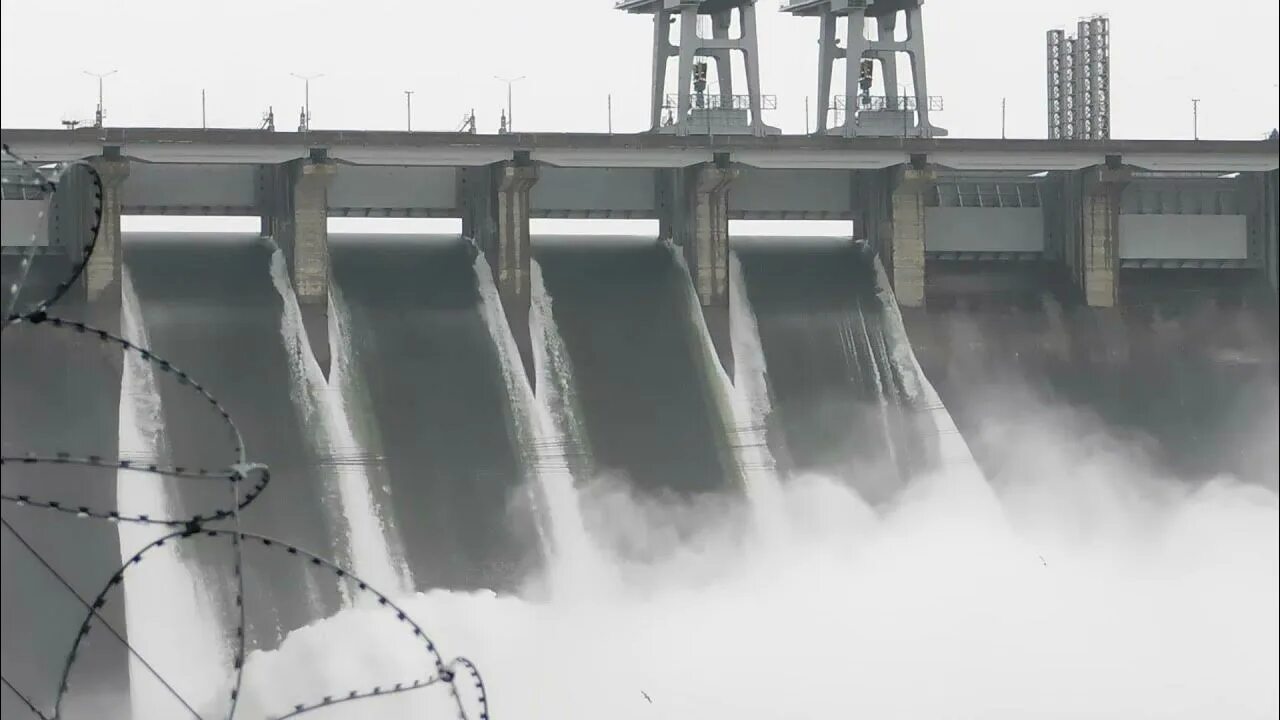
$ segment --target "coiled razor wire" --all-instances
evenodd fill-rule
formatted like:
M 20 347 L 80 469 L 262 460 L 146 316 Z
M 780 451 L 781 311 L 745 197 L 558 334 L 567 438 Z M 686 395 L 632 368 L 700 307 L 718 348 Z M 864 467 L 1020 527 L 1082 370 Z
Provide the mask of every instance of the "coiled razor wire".
M 240 530 L 240 512 L 262 495 L 271 480 L 268 466 L 248 460 L 240 431 L 227 410 L 206 388 L 168 361 L 118 335 L 80 322 L 49 316 L 49 310 L 64 297 L 84 271 L 99 241 L 103 219 L 103 181 L 97 169 L 85 159 L 66 164 L 53 179 L 5 145 L 2 150 L 36 177 L 27 185 L 47 194 L 50 202 L 65 174 L 75 167 L 86 167 L 93 184 L 94 206 L 88 241 L 66 277 L 45 297 L 23 312 L 16 308 L 32 263 L 34 245 L 26 252 L 0 332 L 16 324 L 48 327 L 92 337 L 137 356 L 198 394 L 223 421 L 232 444 L 234 459 L 223 468 L 189 467 L 62 452 L 52 454 L 0 455 L 0 466 L 52 464 L 135 471 L 188 480 L 228 483 L 230 497 L 229 505 L 184 517 L 158 517 L 146 514 L 125 514 L 114 508 L 97 508 L 46 497 L 0 492 L 0 499 L 13 504 L 101 520 L 171 527 L 171 532 L 147 544 L 120 567 L 91 601 L 84 598 L 5 520 L 3 524 L 88 610 L 63 665 L 51 716 L 5 677 L 2 684 L 41 720 L 59 720 L 81 644 L 98 620 L 198 719 L 198 714 L 101 614 L 113 589 L 122 585 L 127 572 L 151 552 L 177 540 L 227 538 L 232 545 L 237 620 L 233 661 L 234 675 L 229 693 L 228 720 L 234 718 L 242 687 L 246 652 L 246 616 L 244 604 L 243 543 L 250 542 L 282 552 L 314 567 L 331 571 L 337 580 L 353 583 L 357 590 L 374 598 L 378 606 L 394 613 L 427 653 L 435 672 L 424 677 L 366 689 L 354 689 L 343 695 L 326 695 L 317 700 L 299 703 L 274 718 L 282 720 L 348 702 L 403 693 L 444 683 L 448 688 L 460 718 L 470 720 L 457 684 L 460 677 L 471 678 L 481 720 L 489 719 L 487 691 L 480 673 L 473 663 L 462 656 L 446 662 L 425 631 L 387 596 L 337 564 L 298 547 L 267 536 Z M 235 529 L 215 528 L 208 524 L 229 519 Z

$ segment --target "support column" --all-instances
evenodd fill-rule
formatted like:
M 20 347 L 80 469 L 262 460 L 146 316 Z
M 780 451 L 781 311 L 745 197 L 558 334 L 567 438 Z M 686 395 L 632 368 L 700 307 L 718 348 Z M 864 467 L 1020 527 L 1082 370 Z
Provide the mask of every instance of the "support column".
M 905 165 L 895 173 L 891 201 L 891 231 L 889 239 L 890 265 L 895 294 L 900 307 L 923 307 L 925 302 L 925 246 L 926 228 L 925 219 L 926 197 L 933 185 L 935 176 L 931 169 Z
M 94 251 L 84 269 L 84 280 L 87 298 L 91 304 L 106 303 L 119 305 L 123 254 L 121 234 L 121 188 L 129 173 L 128 160 L 99 157 L 90 161 L 102 180 L 102 189 L 100 227 Z M 70 239 L 72 250 L 77 253 L 83 245 L 82 241 Z M 88 198 L 89 212 L 93 212 L 94 203 Z M 92 193 L 92 187 L 83 188 Z
M 844 50 L 836 45 L 836 29 L 837 18 L 828 6 L 822 10 L 820 17 L 819 68 L 818 97 L 817 97 L 815 134 L 820 135 L 825 134 L 830 113 L 832 76 L 836 60 L 844 56 Z
M 529 228 L 530 214 L 530 190 L 538 178 L 537 166 L 512 162 L 501 165 L 496 178 L 496 236 L 493 242 L 483 246 L 495 280 L 506 316 L 531 386 L 536 384 L 529 323 L 529 315 L 531 300 L 531 248 Z
M 1130 177 L 1130 170 L 1117 165 L 1091 168 L 1084 171 L 1080 183 L 1074 188 L 1068 188 L 1068 192 L 1079 188 L 1079 218 L 1078 233 L 1065 239 L 1074 246 L 1065 253 L 1073 281 L 1082 292 L 1087 305 L 1093 307 L 1112 307 L 1117 303 L 1118 293 L 1119 261 L 1118 252 L 1120 201 L 1122 192 Z
M 312 352 L 327 380 L 331 363 L 329 337 L 328 306 L 330 271 L 327 224 L 327 192 L 337 167 L 325 160 L 314 159 L 295 162 L 280 169 L 280 192 L 274 194 L 277 203 L 264 222 L 264 228 L 269 228 L 285 258 L 293 288 L 300 306 L 303 322 Z
M 1272 170 L 1262 174 L 1261 182 L 1263 195 L 1262 201 L 1264 256 L 1267 274 L 1274 293 L 1280 286 L 1280 216 L 1280 171 Z
M 651 89 L 651 132 L 658 132 L 662 126 L 662 110 L 665 103 L 664 91 L 666 71 L 670 56 L 676 52 L 670 42 L 670 23 L 671 13 L 663 8 L 654 11 L 654 38 Z
M 682 247 L 693 285 L 720 362 L 729 375 L 733 377 L 734 363 L 729 324 L 729 240 L 727 203 L 729 186 L 739 171 L 729 167 L 724 158 L 715 164 L 696 166 L 685 170 L 677 193 L 672 226 L 675 241 Z
M 845 108 L 842 120 L 842 133 L 844 137 L 855 137 L 858 133 L 858 129 L 856 113 L 857 99 L 860 93 L 859 83 L 861 62 L 864 55 L 872 45 L 865 36 L 865 7 L 855 7 L 849 9 L 846 19 L 845 80 L 844 100 Z

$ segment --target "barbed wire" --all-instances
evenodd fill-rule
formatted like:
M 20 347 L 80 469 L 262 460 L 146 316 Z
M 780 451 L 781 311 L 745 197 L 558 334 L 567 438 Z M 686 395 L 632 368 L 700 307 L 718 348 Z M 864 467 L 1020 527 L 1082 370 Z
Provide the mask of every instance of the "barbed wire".
M 66 277 L 58 282 L 48 296 L 35 301 L 26 311 L 17 307 L 33 264 L 35 242 L 26 250 L 1 330 L 20 324 L 78 333 L 133 354 L 201 397 L 225 425 L 232 447 L 231 460 L 222 468 L 193 467 L 61 451 L 48 454 L 1 455 L 0 466 L 70 465 L 115 471 L 128 470 L 186 480 L 227 482 L 231 503 L 178 518 L 124 513 L 118 507 L 101 508 L 55 498 L 0 491 L 0 499 L 13 505 L 70 514 L 78 518 L 168 527 L 172 531 L 151 541 L 122 564 L 90 601 L 86 599 L 5 519 L 3 525 L 87 610 L 63 664 L 51 716 L 4 676 L 3 683 L 41 720 L 59 720 L 82 644 L 96 622 L 101 624 L 124 645 L 161 684 L 199 720 L 201 716 L 161 674 L 101 614 L 113 590 L 123 586 L 125 575 L 149 554 L 173 542 L 202 538 L 225 539 L 232 546 L 236 627 L 227 719 L 234 720 L 243 687 L 247 643 L 243 543 L 250 542 L 279 551 L 313 567 L 330 571 L 339 582 L 348 582 L 395 616 L 424 647 L 434 671 L 426 677 L 297 703 L 276 718 L 281 720 L 345 702 L 408 692 L 443 683 L 447 686 L 460 718 L 470 718 L 457 686 L 459 676 L 471 677 L 481 720 L 489 719 L 488 696 L 481 674 L 472 662 L 461 656 L 446 663 L 434 642 L 403 608 L 345 568 L 314 553 L 275 538 L 241 530 L 241 512 L 261 496 L 271 482 L 268 465 L 248 460 L 242 434 L 228 411 L 206 388 L 166 359 L 111 332 L 77 321 L 51 316 L 48 311 L 66 296 L 85 270 L 101 236 L 104 212 L 102 176 L 90 161 L 80 160 L 62 165 L 55 179 L 5 145 L 2 150 L 35 177 L 31 185 L 47 195 L 50 206 L 67 173 L 74 168 L 86 168 L 93 186 L 93 218 L 84 247 Z M 325 464 L 346 462 L 340 457 L 327 459 Z M 212 526 L 229 520 L 231 529 Z
M 22 263 L 22 273 L 12 290 L 12 300 L 5 313 L 5 322 L 0 328 L 1 332 L 17 321 L 31 317 L 41 317 L 48 309 L 63 298 L 83 273 L 96 247 L 100 234 L 103 215 L 103 181 L 98 171 L 89 161 L 79 160 L 64 166 L 59 172 L 58 180 L 51 179 L 38 167 L 12 151 L 6 143 L 0 149 L 34 175 L 37 180 L 36 186 L 48 195 L 50 208 L 59 182 L 72 168 L 83 167 L 89 172 L 94 188 L 94 200 L 93 219 L 86 242 L 67 277 L 58 283 L 48 297 L 35 304 L 32 310 L 26 313 L 13 312 L 30 270 L 36 246 L 33 242 L 25 252 Z M 47 210 L 39 216 L 43 220 Z

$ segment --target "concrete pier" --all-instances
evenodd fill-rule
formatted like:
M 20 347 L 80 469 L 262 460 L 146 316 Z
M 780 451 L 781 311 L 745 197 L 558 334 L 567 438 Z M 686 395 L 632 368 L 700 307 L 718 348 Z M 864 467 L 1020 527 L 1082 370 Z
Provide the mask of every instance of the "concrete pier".
M 531 386 L 536 383 L 529 324 L 529 315 L 531 299 L 531 249 L 529 228 L 530 214 L 529 193 L 538 177 L 537 166 L 514 163 L 506 163 L 497 170 L 495 206 L 497 215 L 496 232 L 493 241 L 484 248 L 499 291 L 503 307 Z
M 121 239 L 121 187 L 131 171 L 129 164 L 126 160 L 100 157 L 90 161 L 102 181 L 100 227 L 94 251 L 84 269 L 84 281 L 87 298 L 92 304 L 108 302 L 119 305 L 120 283 L 123 259 L 123 247 Z M 68 197 L 68 202 L 73 202 L 80 206 L 87 205 L 91 214 L 95 208 L 94 200 L 90 195 L 74 200 Z M 82 235 L 68 240 L 73 252 L 79 252 L 89 238 Z M 77 194 L 94 193 L 91 183 L 77 183 Z
M 259 175 L 259 191 L 263 199 L 263 233 L 274 238 L 284 255 L 292 284 L 297 297 L 311 349 L 327 379 L 331 360 L 328 332 L 329 256 L 327 224 L 328 218 L 328 189 L 336 171 L 335 165 L 321 157 L 261 168 Z
M 888 246 L 894 291 L 899 304 L 905 307 L 922 307 L 925 301 L 926 196 L 932 188 L 934 173 L 930 169 L 903 165 L 894 175 L 891 199 L 891 229 Z
M 670 239 L 681 247 L 706 324 L 722 366 L 731 378 L 735 369 L 729 325 L 729 271 L 728 267 L 729 237 L 727 201 L 730 185 L 739 172 L 722 157 L 717 163 L 692 166 L 676 172 L 671 195 L 671 215 L 663 227 L 670 228 Z
M 1280 171 L 1274 171 L 1259 174 L 1258 184 L 1261 186 L 1260 229 L 1263 241 L 1266 270 L 1273 291 L 1280 289 Z
M 328 163 L 304 162 L 296 168 L 293 192 L 294 231 L 291 270 L 293 285 L 299 301 L 303 321 L 314 355 L 327 379 L 331 362 L 330 353 L 328 313 L 329 280 L 330 276 L 327 222 L 327 189 L 334 175 L 334 166 Z
M 531 296 L 531 248 L 529 228 L 531 213 L 530 192 L 538 178 L 538 168 L 528 162 L 527 157 L 518 157 L 512 161 L 479 167 L 461 168 L 457 174 L 458 204 L 462 218 L 462 231 L 485 256 L 494 278 L 507 319 L 530 383 L 535 384 L 535 377 L 529 323 Z
M 1066 236 L 1067 247 L 1064 254 L 1067 267 L 1073 281 L 1082 292 L 1087 305 L 1094 307 L 1114 307 L 1118 298 L 1120 198 L 1125 186 L 1130 177 L 1130 171 L 1123 167 L 1098 167 L 1084 170 L 1080 179 L 1078 232 Z M 1074 189 L 1068 184 L 1068 192 Z

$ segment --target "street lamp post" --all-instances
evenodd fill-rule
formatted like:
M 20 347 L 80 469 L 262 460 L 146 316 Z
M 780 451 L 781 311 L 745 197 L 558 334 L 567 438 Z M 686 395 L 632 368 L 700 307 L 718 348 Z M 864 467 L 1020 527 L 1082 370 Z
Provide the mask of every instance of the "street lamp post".
M 95 116 L 95 127 L 102 128 L 104 122 L 105 112 L 103 103 L 104 87 L 103 79 L 115 74 L 118 70 L 112 70 L 105 73 L 96 73 L 85 70 L 84 74 L 98 79 L 98 101 Z
M 323 77 L 323 74 L 316 74 L 304 75 L 296 73 L 289 73 L 294 77 L 304 81 L 304 107 L 303 111 L 304 125 L 302 129 L 309 132 L 311 120 L 311 115 L 309 105 L 309 84 L 311 80 Z
M 1192 98 L 1193 110 L 1193 139 L 1198 141 L 1198 104 L 1201 100 L 1198 98 Z
M 525 79 L 525 75 L 513 78 L 506 78 L 494 76 L 496 80 L 506 83 L 507 87 L 507 126 L 509 133 L 513 128 L 512 90 L 512 85 L 516 82 Z
M 406 109 L 407 131 L 412 132 L 412 121 L 411 98 L 414 92 L 410 90 L 405 90 L 404 92 L 406 99 Z

